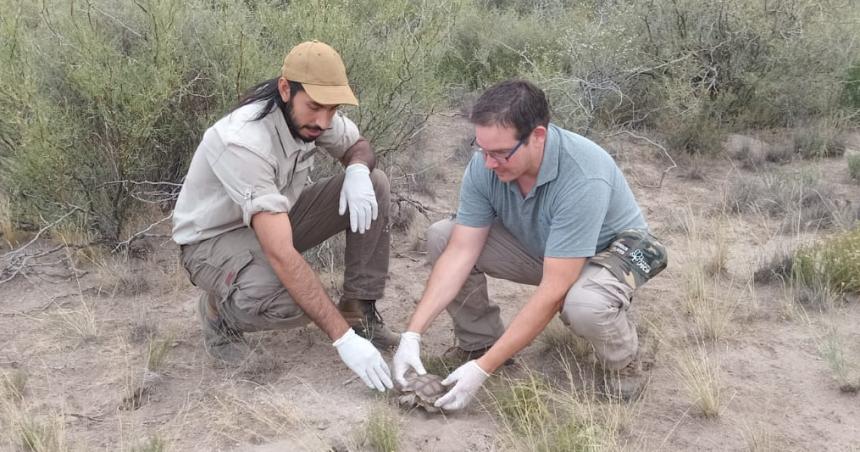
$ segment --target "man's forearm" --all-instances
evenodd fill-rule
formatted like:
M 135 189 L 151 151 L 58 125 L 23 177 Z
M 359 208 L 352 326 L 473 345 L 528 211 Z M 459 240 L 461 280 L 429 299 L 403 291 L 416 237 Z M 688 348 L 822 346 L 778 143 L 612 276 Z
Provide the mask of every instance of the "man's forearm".
M 364 163 L 372 172 L 375 167 L 376 159 L 375 154 L 369 142 L 365 138 L 361 138 L 346 151 L 341 160 L 342 165 L 346 167 L 354 163 Z
M 558 311 L 564 298 L 564 294 L 559 295 L 557 290 L 546 288 L 539 286 L 522 310 L 517 314 L 502 336 L 485 355 L 478 360 L 478 365 L 488 373 L 492 373 L 508 359 L 527 346 L 542 332 Z
M 407 330 L 422 333 L 428 328 L 430 324 L 438 315 L 455 297 L 465 282 L 474 264 L 474 259 L 467 255 L 449 247 L 437 260 L 434 265 L 424 293 L 409 323 Z
M 339 338 L 348 330 L 349 326 L 337 309 L 325 291 L 318 277 L 300 254 L 293 250 L 281 252 L 278 256 L 269 256 L 270 263 L 278 277 L 293 299 L 310 319 L 333 340 Z

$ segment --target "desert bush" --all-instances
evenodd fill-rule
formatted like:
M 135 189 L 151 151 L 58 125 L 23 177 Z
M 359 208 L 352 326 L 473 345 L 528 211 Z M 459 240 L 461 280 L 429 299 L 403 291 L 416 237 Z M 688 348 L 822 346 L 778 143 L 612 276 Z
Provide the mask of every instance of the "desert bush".
M 794 251 L 781 249 L 759 265 L 759 267 L 755 270 L 753 278 L 756 283 L 785 282 L 789 281 L 792 274 L 792 270 L 794 262 Z
M 800 249 L 795 256 L 792 273 L 793 279 L 799 283 L 809 286 L 813 286 L 818 283 L 822 283 L 839 293 L 860 293 L 860 226 L 850 231 L 839 234 L 814 245 Z
M 837 157 L 843 156 L 845 149 L 845 145 L 837 137 L 838 130 L 827 125 L 824 120 L 810 126 L 797 128 L 793 132 L 793 146 L 794 154 L 806 159 Z
M 860 155 L 850 155 L 847 159 L 848 164 L 849 176 L 855 181 L 860 182 Z
M 855 61 L 846 71 L 846 75 L 843 86 L 843 102 L 851 108 L 860 109 L 860 61 Z
M 411 2 L 363 2 L 359 5 L 336 4 L 321 8 L 314 1 L 282 3 L 274 1 L 228 2 L 153 0 L 132 3 L 109 0 L 88 2 L 58 1 L 43 6 L 15 0 L 1 0 L 0 5 L 6 13 L 0 22 L 5 51 L 0 52 L 0 79 L 2 83 L 0 159 L 4 162 L 0 182 L 11 198 L 13 215 L 24 222 L 38 223 L 74 208 L 100 241 L 116 242 L 127 233 L 128 221 L 144 200 L 170 203 L 203 130 L 228 108 L 248 86 L 277 74 L 284 54 L 293 43 L 312 38 L 328 41 L 342 53 L 362 106 L 347 111 L 381 154 L 403 148 L 431 110 L 438 89 L 426 65 L 434 49 L 431 45 L 445 29 L 446 5 L 418 5 Z M 133 183 L 143 181 L 172 182 L 155 186 L 164 196 L 152 200 L 144 196 L 154 188 Z
M 837 228 L 850 228 L 860 215 L 860 211 L 849 202 L 836 194 L 833 185 L 814 172 L 803 172 L 796 175 L 781 173 L 763 175 L 759 177 L 745 177 L 734 180 L 728 188 L 723 204 L 733 213 L 761 213 L 781 220 L 781 228 L 785 231 L 798 231 Z

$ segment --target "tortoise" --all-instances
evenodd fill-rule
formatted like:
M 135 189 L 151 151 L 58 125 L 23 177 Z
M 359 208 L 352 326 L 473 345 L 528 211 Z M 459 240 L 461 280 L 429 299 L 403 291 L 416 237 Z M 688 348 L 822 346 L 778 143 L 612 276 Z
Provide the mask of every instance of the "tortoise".
M 423 375 L 419 375 L 413 371 L 411 371 L 405 375 L 406 385 L 398 388 L 400 394 L 398 397 L 398 402 L 400 406 L 408 408 L 421 407 L 428 412 L 433 413 L 442 411 L 433 404 L 450 389 L 442 384 L 443 378 L 433 374 L 428 373 Z

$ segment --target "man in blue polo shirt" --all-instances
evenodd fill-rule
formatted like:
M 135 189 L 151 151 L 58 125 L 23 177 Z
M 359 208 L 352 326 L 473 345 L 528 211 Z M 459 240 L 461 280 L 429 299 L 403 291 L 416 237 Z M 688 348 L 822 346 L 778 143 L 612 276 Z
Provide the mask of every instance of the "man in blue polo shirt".
M 401 340 L 393 362 L 395 380 L 403 384 L 410 368 L 420 374 L 425 372 L 419 356 L 421 335 L 444 307 L 452 317 L 458 346 L 451 351 L 467 362 L 450 374 L 443 382 L 454 387 L 435 404 L 446 411 L 464 408 L 488 376 L 534 339 L 558 312 L 574 333 L 590 341 L 603 367 L 616 372 L 614 394 L 626 398 L 638 395 L 642 379 L 637 371 L 638 336 L 627 314 L 634 290 L 665 267 L 665 251 L 653 238 L 622 172 L 604 150 L 590 140 L 549 123 L 549 106 L 542 91 L 527 81 L 513 80 L 494 85 L 479 98 L 469 120 L 475 125 L 474 155 L 464 174 L 456 218 L 433 224 L 427 234 L 429 254 L 434 265 L 424 293 Z M 488 298 L 485 275 L 538 287 L 505 330 L 498 307 Z

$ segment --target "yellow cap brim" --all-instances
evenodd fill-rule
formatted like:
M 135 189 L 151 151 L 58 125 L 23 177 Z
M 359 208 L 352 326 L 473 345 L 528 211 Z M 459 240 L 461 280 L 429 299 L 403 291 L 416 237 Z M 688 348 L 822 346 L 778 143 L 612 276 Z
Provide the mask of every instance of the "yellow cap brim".
M 351 105 L 358 106 L 358 102 L 349 86 L 337 86 L 315 85 L 302 83 L 304 89 L 310 98 L 318 104 L 327 105 Z

